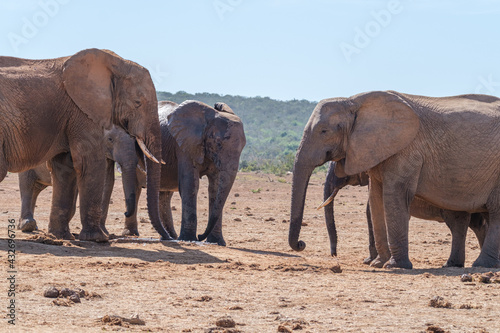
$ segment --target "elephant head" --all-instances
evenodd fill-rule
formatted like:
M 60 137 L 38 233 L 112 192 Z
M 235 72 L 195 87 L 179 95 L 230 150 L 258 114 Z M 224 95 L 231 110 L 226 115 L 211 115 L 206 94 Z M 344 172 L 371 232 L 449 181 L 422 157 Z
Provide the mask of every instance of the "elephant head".
M 308 182 L 314 168 L 323 164 L 328 161 L 343 161 L 336 164 L 335 172 L 338 177 L 343 177 L 367 171 L 408 146 L 415 138 L 419 129 L 420 121 L 417 115 L 405 100 L 393 92 L 371 92 L 354 96 L 350 98 L 336 98 L 323 100 L 318 103 L 305 127 L 302 139 L 295 158 L 293 176 L 289 238 L 289 245 L 295 250 L 300 251 L 305 248 L 305 243 L 298 240 L 303 217 L 304 205 Z
M 77 53 L 65 60 L 63 70 L 63 83 L 67 93 L 73 102 L 92 120 L 106 129 L 111 129 L 112 124 L 122 128 L 137 141 L 137 143 L 147 157 L 147 196 L 148 210 L 152 224 L 164 239 L 172 239 L 163 227 L 159 215 L 158 199 L 159 195 L 160 167 L 158 159 L 161 155 L 161 139 L 157 100 L 155 88 L 148 70 L 133 62 L 122 58 L 109 50 L 88 49 Z
M 223 208 L 237 174 L 240 154 L 246 143 L 243 125 L 239 117 L 235 115 L 231 108 L 223 103 L 216 103 L 214 108 L 197 101 L 186 101 L 177 107 L 173 112 L 168 115 L 168 129 L 176 141 L 181 151 L 189 156 L 194 166 L 200 170 L 207 166 L 213 166 L 212 178 L 217 190 L 213 203 L 210 210 L 208 224 L 205 232 L 198 236 L 199 240 L 204 240 L 212 231 L 216 224 L 222 217 Z

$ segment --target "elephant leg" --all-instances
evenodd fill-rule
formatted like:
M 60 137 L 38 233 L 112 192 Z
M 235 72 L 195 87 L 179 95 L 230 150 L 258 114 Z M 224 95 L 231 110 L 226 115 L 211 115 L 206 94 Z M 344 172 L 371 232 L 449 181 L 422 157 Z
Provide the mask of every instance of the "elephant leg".
M 178 238 L 179 240 L 188 241 L 196 241 L 197 237 L 196 233 L 197 227 L 197 196 L 199 185 L 199 174 L 192 164 L 188 157 L 180 156 L 179 159 L 179 166 L 178 170 L 179 176 L 179 191 L 181 196 L 182 206 L 182 217 L 180 234 Z M 182 159 L 186 163 L 181 163 Z
M 106 168 L 106 161 L 104 154 L 99 147 L 88 147 L 82 155 L 80 147 L 75 147 L 76 153 L 72 153 L 73 158 L 73 162 L 77 177 L 78 192 L 80 196 L 80 212 L 82 227 L 79 237 L 80 240 L 101 242 L 108 241 L 108 237 L 100 227 L 102 211 L 102 202 L 104 187 Z
M 367 204 L 366 211 L 367 222 L 369 238 L 369 255 L 368 257 L 364 259 L 363 263 L 368 265 L 374 260 L 377 258 L 378 254 L 375 244 L 375 240 L 374 235 L 372 221 L 370 207 L 369 201 Z
M 383 194 L 384 208 L 386 220 L 387 233 L 391 258 L 384 265 L 385 268 L 401 268 L 412 269 L 412 264 L 409 259 L 408 248 L 409 224 L 410 215 L 409 208 L 410 204 L 414 197 L 414 192 L 411 188 L 411 184 L 405 179 L 392 179 L 384 183 Z M 415 188 L 417 183 L 415 179 Z
M 469 225 L 470 229 L 472 229 L 475 234 L 478 241 L 478 243 L 481 249 L 482 249 L 486 235 L 488 227 L 487 217 L 486 215 L 488 214 L 476 213 L 472 213 Z
M 8 169 L 6 161 L 6 157 L 4 155 L 0 155 L 0 182 L 2 182 L 5 177 L 6 177 Z M 4 141 L 0 140 L 0 147 L 3 147 L 3 142 Z
M 209 175 L 208 180 L 209 178 L 209 185 L 208 189 L 209 195 L 209 215 L 210 217 L 214 215 L 214 207 L 217 196 L 217 192 L 219 188 L 220 184 L 219 177 L 216 175 Z M 214 227 L 212 231 L 207 238 L 207 242 L 212 243 L 216 243 L 220 245 L 225 246 L 226 244 L 223 238 L 222 231 L 222 218 L 218 216 Z
M 500 249 L 500 207 L 497 207 L 498 203 L 496 202 L 491 204 L 491 208 L 487 205 L 488 211 L 489 209 L 488 225 L 482 248 L 479 256 L 472 265 L 475 267 L 479 267 L 500 268 L 500 261 L 499 257 Z M 498 199 L 498 194 L 493 197 Z
M 382 195 L 382 185 L 380 182 L 371 179 L 369 191 L 369 204 L 370 208 L 371 224 L 377 255 L 373 261 L 371 261 L 370 266 L 381 268 L 390 258 L 390 251 L 388 246 L 387 235 L 384 212 L 384 205 Z
M 161 218 L 164 226 L 172 238 L 176 239 L 178 236 L 175 230 L 172 213 L 171 206 L 171 200 L 174 192 L 168 191 L 160 191 L 159 197 Z
M 470 213 L 462 212 L 444 211 L 443 216 L 445 223 L 449 227 L 452 234 L 452 245 L 451 252 L 449 258 L 443 267 L 464 267 L 465 257 L 465 246 L 467 231 L 471 215 Z
M 101 206 L 102 212 L 100 222 L 100 226 L 103 232 L 107 235 L 110 235 L 106 228 L 105 225 L 109 208 L 109 204 L 111 199 L 111 195 L 113 190 L 115 178 L 114 175 L 114 168 L 115 162 L 106 158 L 106 173 L 105 177 L 104 190 L 102 196 L 102 202 Z
M 69 224 L 75 209 L 75 199 L 78 193 L 76 172 L 73 168 L 70 153 L 58 154 L 50 161 L 52 172 L 52 180 L 53 190 L 51 210 L 48 228 L 48 232 L 54 234 L 57 238 L 75 240 L 69 229 Z
M 38 229 L 36 221 L 34 218 L 34 214 L 36 202 L 38 196 L 47 186 L 40 183 L 37 180 L 36 172 L 34 170 L 30 170 L 25 172 L 19 173 L 19 184 L 21 199 L 21 216 L 18 225 L 18 229 L 24 232 L 31 232 Z

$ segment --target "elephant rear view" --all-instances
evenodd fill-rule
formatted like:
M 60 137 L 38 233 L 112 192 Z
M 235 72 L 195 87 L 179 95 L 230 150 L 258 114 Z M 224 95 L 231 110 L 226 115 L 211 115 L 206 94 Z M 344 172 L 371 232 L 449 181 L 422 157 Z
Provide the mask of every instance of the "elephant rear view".
M 243 125 L 240 119 L 226 103 L 216 103 L 213 108 L 201 102 L 195 101 L 186 101 L 179 105 L 169 101 L 160 101 L 159 106 L 159 113 L 162 137 L 162 158 L 165 162 L 161 169 L 160 195 L 161 217 L 169 234 L 175 237 L 177 234 L 174 228 L 170 203 L 173 192 L 179 191 L 182 202 L 182 219 L 179 240 L 192 241 L 207 239 L 209 243 L 226 244 L 222 234 L 222 216 L 224 206 L 237 174 L 240 155 L 246 143 Z M 199 187 L 199 179 L 207 175 L 209 182 L 209 216 L 206 231 L 197 238 L 197 195 Z M 135 216 L 126 221 L 127 228 L 132 229 L 138 225 Z

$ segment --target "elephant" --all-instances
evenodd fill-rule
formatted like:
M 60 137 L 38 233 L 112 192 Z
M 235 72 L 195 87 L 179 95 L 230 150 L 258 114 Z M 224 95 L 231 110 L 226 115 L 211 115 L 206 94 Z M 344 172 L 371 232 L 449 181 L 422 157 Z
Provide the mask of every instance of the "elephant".
M 125 212 L 125 216 L 130 216 L 135 213 L 136 207 L 136 175 L 139 159 L 136 150 L 135 140 L 122 129 L 113 125 L 111 130 L 105 130 L 103 145 L 105 146 L 106 166 L 106 174 L 105 189 L 101 206 L 103 211 L 100 225 L 102 230 L 109 235 L 105 227 L 105 222 L 114 181 L 114 177 L 115 161 L 119 166 L 123 173 L 122 179 L 127 211 Z M 45 162 L 35 168 L 19 173 L 19 184 L 21 199 L 21 217 L 17 228 L 25 232 L 29 232 L 38 229 L 34 214 L 37 197 L 45 188 L 52 185 L 51 174 L 46 164 Z M 76 210 L 76 194 L 71 207 L 71 217 L 73 217 Z
M 17 173 L 31 169 L 47 161 L 52 173 L 53 196 L 48 231 L 61 239 L 75 239 L 68 228 L 72 212 L 72 203 L 77 191 L 79 195 L 82 229 L 79 235 L 79 240 L 107 241 L 108 237 L 100 227 L 102 194 L 104 189 L 106 160 L 102 145 L 103 129 L 110 129 L 113 124 L 123 129 L 134 138 L 141 149 L 148 158 L 146 167 L 147 175 L 148 210 L 152 224 L 164 240 L 172 239 L 161 223 L 158 206 L 161 150 L 160 128 L 155 87 L 147 69 L 108 50 L 86 49 L 71 56 L 41 60 L 31 60 L 12 57 L 0 57 L 0 148 L 0 182 L 4 179 L 8 171 Z
M 370 178 L 369 201 L 376 248 L 378 255 L 370 264 L 376 267 L 409 269 L 413 267 L 408 254 L 408 225 L 410 214 L 410 203 L 416 197 L 444 210 L 488 214 L 488 226 L 481 251 L 473 266 L 499 267 L 500 223 L 500 134 L 500 99 L 494 96 L 482 95 L 464 95 L 449 97 L 427 97 L 400 93 L 393 91 L 376 91 L 359 94 L 348 98 L 334 98 L 322 100 L 317 104 L 306 125 L 294 163 L 289 234 L 289 246 L 298 251 L 305 249 L 305 243 L 299 239 L 308 180 L 314 168 L 328 161 L 337 161 L 335 172 L 339 177 L 357 174 L 366 170 Z
M 465 257 L 465 245 L 467 230 L 467 226 L 474 232 L 478 240 L 480 247 L 482 247 L 486 233 L 487 227 L 486 219 L 479 213 L 470 214 L 465 212 L 456 212 L 444 210 L 429 204 L 418 198 L 414 198 L 410 206 L 410 215 L 421 219 L 432 220 L 446 223 L 452 234 L 452 246 L 451 253 L 447 261 L 443 267 L 464 267 Z M 325 220 L 329 236 L 331 255 L 336 257 L 337 253 L 337 235 L 335 222 L 333 201 L 339 190 L 348 185 L 357 186 L 367 186 L 369 183 L 368 173 L 364 172 L 355 175 L 343 177 L 337 177 L 334 172 L 336 162 L 330 162 L 324 186 L 324 202 L 318 209 L 324 206 Z M 378 255 L 375 246 L 369 204 L 368 202 L 366 212 L 369 237 L 369 251 L 370 255 L 364 261 L 365 264 L 370 264 Z
M 182 211 L 181 228 L 178 240 L 188 241 L 203 240 L 223 246 L 227 245 L 222 234 L 222 220 L 223 208 L 237 174 L 240 155 L 246 143 L 243 125 L 240 119 L 226 103 L 216 103 L 213 108 L 201 102 L 188 100 L 179 105 L 169 101 L 159 101 L 159 109 L 162 138 L 162 157 L 167 163 L 161 166 L 160 197 L 161 217 L 169 234 L 175 238 L 177 234 L 174 228 L 171 207 L 171 199 L 174 192 L 179 191 L 182 203 Z M 199 187 L 199 179 L 207 175 L 209 183 L 209 216 L 206 230 L 203 234 L 196 237 L 197 225 L 197 195 Z M 126 219 L 124 234 L 138 234 L 136 213 Z M 136 189 L 139 198 L 141 187 L 139 183 Z

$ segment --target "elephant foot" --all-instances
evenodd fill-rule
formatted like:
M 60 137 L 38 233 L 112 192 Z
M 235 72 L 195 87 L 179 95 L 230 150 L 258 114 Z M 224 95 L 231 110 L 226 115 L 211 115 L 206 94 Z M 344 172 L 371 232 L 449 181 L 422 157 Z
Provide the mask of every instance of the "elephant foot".
M 51 228 L 49 228 L 48 232 L 53 235 L 58 239 L 69 240 L 75 240 L 75 238 L 72 233 L 71 234 L 68 228 L 68 230 L 58 231 L 51 230 Z
M 102 231 L 100 227 L 95 228 L 83 227 L 82 230 L 79 235 L 79 239 L 83 241 L 84 241 L 107 242 L 109 239 L 107 235 Z
M 188 232 L 181 230 L 181 232 L 178 238 L 178 240 L 183 241 L 198 241 L 198 239 L 196 236 L 196 232 Z
M 464 262 L 459 262 L 452 260 L 449 259 L 442 267 L 444 268 L 449 267 L 458 267 L 463 268 L 464 266 Z
M 363 260 L 363 264 L 368 265 L 369 265 L 373 262 L 372 261 L 376 260 L 372 257 L 370 256 L 368 257 Z
M 130 229 L 126 227 L 125 227 L 122 232 L 121 235 L 124 236 L 139 236 L 139 232 L 138 232 L 137 228 L 134 228 Z
M 23 232 L 32 232 L 39 229 L 38 228 L 37 225 L 36 220 L 32 219 L 23 219 L 19 221 L 18 225 L 18 229 L 22 231 Z
M 391 257 L 388 262 L 386 262 L 383 266 L 383 268 L 391 269 L 394 268 L 398 268 L 411 269 L 413 268 L 412 264 L 409 259 L 401 260 L 397 261 L 393 258 L 395 257 Z
M 481 253 L 479 257 L 475 260 L 472 266 L 475 267 L 498 268 L 500 268 L 500 261 L 497 257 L 493 257 L 485 255 Z
M 207 238 L 206 242 L 209 243 L 215 243 L 220 246 L 226 246 L 226 244 L 225 240 L 224 240 L 222 235 L 216 235 L 210 234 Z
M 389 260 L 386 260 L 379 256 L 378 256 L 369 263 L 370 267 L 380 268 L 384 267 L 384 264 Z M 365 259 L 366 260 L 370 258 Z

